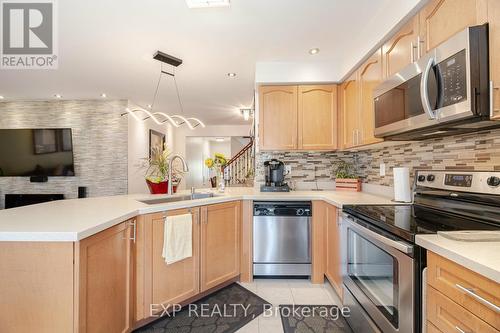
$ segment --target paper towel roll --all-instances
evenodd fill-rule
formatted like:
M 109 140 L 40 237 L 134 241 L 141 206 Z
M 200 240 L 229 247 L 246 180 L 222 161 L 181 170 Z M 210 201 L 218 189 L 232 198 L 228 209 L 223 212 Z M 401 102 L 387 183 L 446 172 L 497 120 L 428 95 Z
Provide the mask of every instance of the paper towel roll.
M 410 202 L 412 201 L 410 181 L 409 172 L 409 168 L 405 167 L 399 167 L 393 169 L 394 177 L 394 200 L 398 202 Z

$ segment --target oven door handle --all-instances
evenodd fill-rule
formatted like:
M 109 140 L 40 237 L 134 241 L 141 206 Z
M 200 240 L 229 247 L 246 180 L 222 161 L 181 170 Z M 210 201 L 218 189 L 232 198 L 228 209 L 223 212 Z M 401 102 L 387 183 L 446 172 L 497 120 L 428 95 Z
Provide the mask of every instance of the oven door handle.
M 427 114 L 430 120 L 433 120 L 437 118 L 436 114 L 434 113 L 430 104 L 429 96 L 427 87 L 428 87 L 429 74 L 434 64 L 434 59 L 432 56 L 428 61 L 422 74 L 420 84 L 421 101 L 424 110 Z
M 352 223 L 349 223 L 351 228 L 366 236 L 376 240 L 388 246 L 396 249 L 406 254 L 413 254 L 413 246 L 407 243 L 390 239 L 371 230 L 361 226 L 357 224 L 355 218 L 349 215 L 345 215 L 348 219 L 352 221 Z

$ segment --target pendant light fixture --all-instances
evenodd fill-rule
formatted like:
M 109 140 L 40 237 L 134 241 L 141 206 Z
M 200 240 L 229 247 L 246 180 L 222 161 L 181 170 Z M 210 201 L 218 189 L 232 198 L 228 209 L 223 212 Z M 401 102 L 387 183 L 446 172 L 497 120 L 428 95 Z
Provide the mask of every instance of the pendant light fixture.
M 140 107 L 131 109 L 127 108 L 125 113 L 122 113 L 121 116 L 130 115 L 137 121 L 145 121 L 151 118 L 156 124 L 160 125 L 168 123 L 177 128 L 185 124 L 192 130 L 199 126 L 206 127 L 204 123 L 200 119 L 192 117 L 185 117 L 179 114 L 173 115 L 169 115 L 163 112 L 158 111 L 154 112 L 155 103 L 157 98 L 161 81 L 164 74 L 172 77 L 174 82 L 177 97 L 180 109 L 180 113 L 184 114 L 184 110 L 177 83 L 175 73 L 175 68 L 182 64 L 182 60 L 167 54 L 160 51 L 158 51 L 153 55 L 153 59 L 160 61 L 161 63 L 160 73 L 154 94 L 152 103 L 147 105 L 147 108 Z M 163 69 L 163 62 L 171 66 L 172 66 L 172 72 L 168 72 Z M 142 114 L 142 119 L 138 114 Z

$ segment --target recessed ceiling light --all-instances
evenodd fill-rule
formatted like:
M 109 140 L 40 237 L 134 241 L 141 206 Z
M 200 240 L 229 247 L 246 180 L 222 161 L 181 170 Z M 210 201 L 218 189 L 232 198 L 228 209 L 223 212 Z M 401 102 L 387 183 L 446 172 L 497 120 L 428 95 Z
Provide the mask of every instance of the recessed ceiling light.
M 241 112 L 243 116 L 245 121 L 248 121 L 250 117 L 251 115 L 252 117 L 253 111 L 252 109 L 240 109 Z
M 309 50 L 309 54 L 314 55 L 318 53 L 319 53 L 320 49 L 318 48 L 313 48 Z
M 226 74 L 228 75 L 226 76 L 231 77 L 236 77 L 237 74 L 233 72 L 231 72 Z
M 54 97 L 59 99 L 62 98 L 62 95 L 58 94 L 55 94 Z
M 215 138 L 215 141 L 219 142 L 223 142 L 224 140 L 224 138 L 222 137 L 219 137 Z
M 0 100 L 3 99 L 5 99 L 3 98 L 5 97 L 0 95 Z
M 230 5 L 230 0 L 186 0 L 187 6 L 190 8 L 201 8 L 220 7 L 229 7 Z
M 152 105 L 151 104 L 147 104 L 147 108 L 150 109 L 152 108 Z
M 102 97 L 100 98 L 105 98 L 108 96 L 104 93 L 103 92 L 100 96 Z

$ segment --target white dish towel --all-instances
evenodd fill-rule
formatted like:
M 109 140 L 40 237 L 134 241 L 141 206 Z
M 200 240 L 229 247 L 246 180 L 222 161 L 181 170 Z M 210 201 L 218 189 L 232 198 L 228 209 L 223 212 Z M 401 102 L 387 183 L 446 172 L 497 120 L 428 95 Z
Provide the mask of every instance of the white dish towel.
M 164 225 L 164 236 L 163 251 L 162 255 L 167 265 L 183 260 L 192 256 L 192 215 L 190 214 L 185 214 L 173 216 L 167 216 Z

